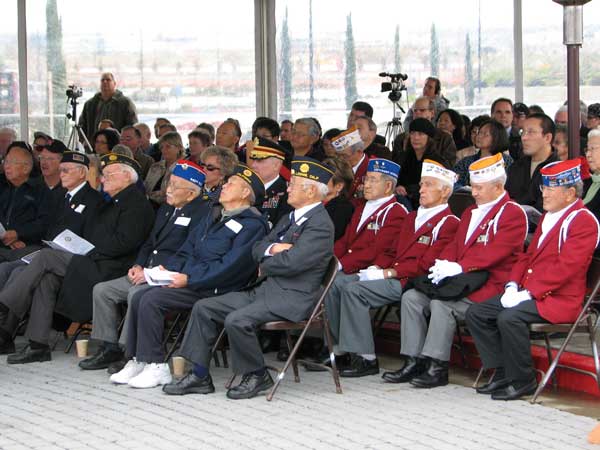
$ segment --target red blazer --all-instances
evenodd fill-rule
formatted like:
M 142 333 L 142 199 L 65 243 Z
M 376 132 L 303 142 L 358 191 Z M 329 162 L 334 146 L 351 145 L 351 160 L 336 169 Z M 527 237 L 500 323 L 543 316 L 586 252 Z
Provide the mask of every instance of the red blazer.
M 396 245 L 387 249 L 375 259 L 375 265 L 384 268 L 392 268 L 396 270 L 398 278 L 404 288 L 409 279 L 426 274 L 447 244 L 453 240 L 459 225 L 459 219 L 451 213 L 450 209 L 447 207 L 431 218 L 415 232 L 414 226 L 417 215 L 416 211 L 411 212 L 403 222 L 402 228 L 396 239 Z
M 362 205 L 365 201 L 363 196 L 364 182 L 364 177 L 366 176 L 369 160 L 370 158 L 365 154 L 365 158 L 359 166 L 354 176 L 353 182 L 350 189 L 349 194 L 350 200 L 354 207 L 357 208 Z
M 477 205 L 468 207 L 463 214 L 455 239 L 442 252 L 439 258 L 459 263 L 464 272 L 480 270 L 486 270 L 490 273 L 487 282 L 479 289 L 468 296 L 472 302 L 482 302 L 502 292 L 510 274 L 511 268 L 522 251 L 528 228 L 527 218 L 525 212 L 517 203 L 513 202 L 505 192 L 500 200 L 488 213 L 466 243 L 465 242 L 472 211 Z
M 361 204 L 354 212 L 343 236 L 335 242 L 334 252 L 342 265 L 344 272 L 348 274 L 354 273 L 373 264 L 377 255 L 392 246 L 402 226 L 404 218 L 409 214 L 404 206 L 396 202 L 395 198 L 391 198 L 377 209 L 370 217 L 365 220 L 361 227 L 356 230 L 366 203 Z
M 537 245 L 542 233 L 542 217 L 526 253 L 522 254 L 512 269 L 509 279 L 517 282 L 522 288 L 527 289 L 535 300 L 539 314 L 551 323 L 573 322 L 581 310 L 586 287 L 586 273 L 598 241 L 599 232 L 597 220 L 591 212 L 587 210 L 581 200 L 577 200 L 549 232 L 539 247 Z

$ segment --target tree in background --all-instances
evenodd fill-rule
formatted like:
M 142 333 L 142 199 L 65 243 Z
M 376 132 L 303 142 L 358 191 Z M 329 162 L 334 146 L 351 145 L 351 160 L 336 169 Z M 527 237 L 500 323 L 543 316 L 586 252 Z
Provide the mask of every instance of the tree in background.
M 399 29 L 399 25 L 396 25 L 395 35 L 394 42 L 394 72 L 399 74 L 400 70 L 400 66 L 401 62 L 400 57 L 400 48 Z
M 66 75 L 66 67 L 62 49 L 62 24 L 60 18 L 58 17 L 57 4 L 56 0 L 47 0 L 46 9 L 46 29 L 47 51 L 47 71 L 52 77 L 52 88 L 53 112 L 61 115 L 65 113 L 65 92 L 67 84 Z
M 291 119 L 292 103 L 292 78 L 291 55 L 291 45 L 288 27 L 288 12 L 287 6 L 281 32 L 281 49 L 279 74 L 281 94 L 280 97 L 282 100 L 280 108 L 281 108 L 281 119 Z
M 471 47 L 469 34 L 467 32 L 466 36 L 465 51 L 465 79 L 464 83 L 465 99 L 465 105 L 474 105 L 474 83 L 472 66 L 471 55 Z
M 355 47 L 352 27 L 351 12 L 347 17 L 347 24 L 345 46 L 345 94 L 346 108 L 349 110 L 358 97 L 356 85 L 356 64 Z
M 309 95 L 308 108 L 315 108 L 314 87 L 314 48 L 313 31 L 312 8 L 312 0 L 310 0 L 309 3 Z
M 436 30 L 435 24 L 432 22 L 431 31 L 431 35 L 430 58 L 430 62 L 431 76 L 435 77 L 439 77 L 439 45 Z

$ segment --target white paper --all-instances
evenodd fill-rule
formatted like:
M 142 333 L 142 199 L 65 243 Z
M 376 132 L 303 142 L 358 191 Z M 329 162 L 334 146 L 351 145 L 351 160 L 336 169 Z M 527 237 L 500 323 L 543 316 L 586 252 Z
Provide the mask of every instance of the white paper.
M 1 240 L 4 236 L 6 232 L 6 230 L 2 223 L 0 223 L 0 238 Z
M 244 226 L 235 220 L 233 219 L 228 221 L 225 224 L 225 226 L 232 230 L 234 233 L 238 234 L 243 227 Z
M 34 258 L 41 250 L 37 250 L 22 257 L 21 260 L 23 262 L 29 265 Z
M 78 255 L 87 255 L 94 247 L 94 245 L 79 236 L 68 229 L 66 229 L 58 235 L 51 241 L 42 240 L 45 244 L 54 249 L 69 252 Z
M 177 272 L 162 270 L 158 266 L 151 269 L 144 268 L 144 275 L 147 283 L 151 286 L 165 286 L 171 284 L 173 277 Z
M 190 224 L 191 220 L 191 218 L 189 217 L 178 217 L 175 221 L 175 225 L 187 226 Z

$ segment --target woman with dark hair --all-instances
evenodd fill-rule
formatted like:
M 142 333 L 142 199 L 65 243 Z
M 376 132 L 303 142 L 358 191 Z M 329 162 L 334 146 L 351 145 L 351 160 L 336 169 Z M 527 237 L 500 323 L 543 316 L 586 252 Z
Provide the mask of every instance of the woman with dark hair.
M 491 156 L 496 154 L 502 152 L 506 170 L 512 164 L 513 160 L 508 153 L 508 137 L 504 126 L 496 120 L 491 119 L 482 123 L 478 131 L 475 142 L 476 147 L 478 151 L 476 154 L 463 158 L 455 165 L 454 170 L 458 176 L 457 186 L 466 186 L 470 184 L 468 167 L 474 162 L 481 158 Z
M 486 114 L 475 117 L 474 119 L 473 119 L 468 130 L 468 134 L 465 135 L 468 139 L 470 145 L 457 152 L 457 163 L 462 159 L 468 156 L 475 155 L 478 151 L 475 145 L 476 138 L 480 127 L 486 122 L 490 120 L 490 116 Z
M 437 128 L 448 133 L 448 134 L 452 135 L 457 150 L 461 150 L 463 148 L 468 147 L 468 143 L 464 136 L 464 123 L 460 114 L 456 111 L 452 109 L 445 109 L 439 113 L 436 119 Z
M 332 128 L 327 131 L 323 134 L 322 141 L 322 147 L 325 154 L 328 158 L 336 157 L 336 151 L 333 147 L 331 143 L 332 139 L 341 134 L 342 130 L 336 128 Z
M 343 236 L 354 211 L 354 207 L 349 199 L 349 193 L 354 178 L 351 166 L 348 162 L 339 157 L 331 157 L 324 160 L 323 164 L 328 166 L 334 170 L 334 174 L 328 183 L 329 192 L 324 202 L 325 207 L 334 225 L 334 241 Z
M 98 130 L 94 135 L 91 144 L 93 145 L 95 153 L 101 156 L 105 154 L 110 153 L 115 145 L 119 144 L 120 140 L 120 133 L 116 130 L 112 128 L 104 128 L 106 129 Z

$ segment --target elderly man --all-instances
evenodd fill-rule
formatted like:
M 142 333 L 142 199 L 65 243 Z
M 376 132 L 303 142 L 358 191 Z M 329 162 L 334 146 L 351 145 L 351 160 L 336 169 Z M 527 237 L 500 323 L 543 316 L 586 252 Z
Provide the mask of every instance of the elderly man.
M 62 314 L 79 322 L 91 319 L 91 292 L 93 284 L 115 276 L 127 270 L 124 264 L 145 238 L 153 217 L 152 209 L 136 187 L 136 162 L 122 155 L 109 154 L 104 157 L 103 186 L 106 193 L 111 196 L 111 200 L 98 208 L 91 223 L 87 223 L 82 236 L 96 247 L 85 256 L 54 249 L 42 249 L 24 270 L 10 280 L 0 293 L 0 301 L 18 318 L 23 318 L 29 309 L 30 314 L 26 334 L 29 344 L 16 353 L 8 356 L 8 364 L 19 364 L 51 360 L 51 351 L 48 343 L 55 306 L 62 303 Z M 64 295 L 56 302 L 61 287 Z
M 439 79 L 435 77 L 427 77 L 422 90 L 422 96 L 431 100 L 433 104 L 433 117 L 437 117 L 440 112 L 448 108 L 449 102 L 446 98 L 441 95 L 441 83 Z M 403 125 L 405 129 L 407 129 L 411 121 L 418 116 L 414 106 L 407 112 Z
M 364 153 L 365 144 L 361 138 L 359 131 L 356 127 L 352 127 L 332 139 L 331 143 L 338 155 L 339 155 L 351 165 L 354 176 L 353 182 L 349 191 L 349 195 L 354 206 L 357 207 L 364 202 L 364 181 L 367 171 L 369 159 Z
M 140 175 L 144 180 L 152 164 L 155 162 L 153 158 L 143 152 L 141 144 L 142 142 L 142 136 L 140 130 L 130 124 L 121 129 L 120 143 L 128 147 L 131 151 L 135 160 L 140 166 Z
M 90 187 L 86 181 L 89 162 L 87 155 L 71 152 L 65 152 L 62 157 L 62 161 L 60 165 L 61 187 L 52 192 L 55 209 L 51 222 L 46 234 L 46 239 L 52 240 L 60 233 L 67 229 L 80 236 L 84 228 L 93 218 L 97 206 L 102 200 L 101 194 Z M 0 302 L 0 317 L 4 315 L 4 319 L 0 319 L 0 354 L 14 353 L 15 349 L 12 336 L 20 318 L 6 305 Z M 13 261 L 0 264 L 0 285 L 5 286 L 7 282 L 11 282 L 9 278 L 15 276 L 28 266 L 19 259 Z M 39 245 L 30 245 L 23 248 L 22 254 L 30 254 L 41 248 Z
M 402 297 L 401 310 L 401 353 L 407 357 L 407 365 L 414 366 L 410 374 L 402 379 L 419 388 L 431 388 L 448 384 L 448 364 L 457 319 L 464 319 L 465 312 L 472 303 L 480 302 L 502 291 L 507 276 L 522 249 L 527 232 L 527 218 L 521 207 L 510 200 L 504 189 L 506 177 L 501 153 L 475 161 L 469 168 L 472 190 L 476 204 L 465 211 L 454 240 L 450 242 L 430 269 L 433 291 L 441 298 L 431 297 L 417 289 L 408 290 Z M 452 287 L 456 287 L 448 297 L 442 297 L 442 292 L 448 292 Z M 443 286 L 451 286 L 444 291 Z M 474 276 L 470 272 L 477 272 Z
M 112 363 L 122 360 L 123 356 L 119 343 L 124 346 L 126 333 L 122 333 L 120 341 L 118 343 L 118 325 L 120 316 L 119 305 L 130 302 L 134 294 L 152 288 L 145 282 L 144 269 L 166 264 L 169 259 L 183 244 L 192 230 L 199 226 L 204 226 L 213 221 L 220 208 L 216 208 L 215 214 L 210 209 L 211 205 L 203 201 L 201 196 L 205 175 L 200 167 L 188 161 L 181 160 L 176 165 L 167 187 L 166 203 L 161 206 L 157 213 L 157 217 L 150 235 L 140 250 L 134 263 L 125 276 L 96 284 L 93 289 L 93 313 L 94 325 L 91 338 L 102 342 L 95 355 L 78 363 L 83 370 L 94 370 L 106 368 Z M 122 329 L 126 330 L 127 321 Z
M 582 303 L 586 290 L 586 272 L 599 239 L 599 226 L 596 219 L 580 200 L 583 188 L 580 173 L 580 159 L 551 163 L 541 169 L 544 214 L 526 253 L 521 254 L 507 277 L 504 292 L 497 295 L 482 303 L 471 305 L 466 314 L 466 320 L 482 360 L 484 369 L 496 368 L 492 381 L 478 389 L 479 393 L 490 394 L 493 400 L 514 400 L 533 393 L 538 388 L 530 350 L 530 335 L 528 327 L 529 323 L 569 323 L 575 321 L 582 308 Z
M 559 160 L 552 146 L 555 132 L 555 125 L 549 117 L 543 114 L 532 114 L 525 120 L 521 134 L 524 156 L 513 163 L 508 170 L 508 178 L 506 184 L 506 189 L 511 198 L 521 205 L 529 205 L 542 212 L 542 196 L 539 187 L 541 183 L 540 169 L 550 163 Z
M 459 221 L 450 211 L 447 204 L 456 176 L 453 172 L 428 159 L 423 165 L 421 181 L 420 209 L 410 213 L 401 223 L 401 229 L 395 233 L 395 243 L 379 250 L 368 268 L 362 269 L 354 279 L 326 298 L 326 307 L 335 343 L 336 355 L 346 353 L 352 356 L 348 365 L 342 364 L 340 375 L 347 377 L 359 377 L 378 373 L 369 310 L 400 301 L 408 280 L 426 273 L 445 246 L 453 239 Z M 384 373 L 385 381 L 397 382 L 398 373 Z
M 391 160 L 392 156 L 391 152 L 387 147 L 376 142 L 375 141 L 377 134 L 377 125 L 370 117 L 359 117 L 354 122 L 365 145 L 364 153 L 369 157 L 382 158 Z
M 135 294 L 131 300 L 126 342 L 126 356 L 131 359 L 121 371 L 111 376 L 111 383 L 124 384 L 137 388 L 151 388 L 171 381 L 171 376 L 162 345 L 164 318 L 165 313 L 172 310 L 190 310 L 199 299 L 241 289 L 254 279 L 256 267 L 252 259 L 252 245 L 264 237 L 269 231 L 266 221 L 253 206 L 257 197 L 264 195 L 264 185 L 258 176 L 246 166 L 240 164 L 221 190 L 220 200 L 223 210 L 219 220 L 207 222 L 192 233 L 180 249 L 163 268 L 172 272 L 171 281 L 167 288 L 157 287 Z
M 106 72 L 101 75 L 100 86 L 100 91 L 84 103 L 83 109 L 78 122 L 88 139 L 92 137 L 97 130 L 100 120 L 105 119 L 110 119 L 114 124 L 114 129 L 121 130 L 124 126 L 135 124 L 138 120 L 135 106 L 132 101 L 116 88 L 117 84 L 112 73 Z
M 152 146 L 151 141 L 152 133 L 149 126 L 143 122 L 139 122 L 133 125 L 140 133 L 141 138 L 140 139 L 140 147 L 142 151 L 147 155 Z
M 407 125 L 404 132 L 397 136 L 393 143 L 392 160 L 398 163 L 402 166 L 401 160 L 403 155 L 407 150 L 410 138 L 408 130 L 410 129 L 410 123 L 419 118 L 428 120 L 433 124 L 435 113 L 435 105 L 433 100 L 425 95 L 416 99 L 412 108 L 414 113 L 413 118 Z M 452 136 L 448 133 L 436 127 L 433 127 L 434 133 L 431 138 L 432 144 L 431 150 L 439 154 L 452 166 L 455 164 L 457 149 Z
M 31 148 L 26 142 L 16 141 L 9 145 L 4 162 L 5 174 L 0 179 L 0 222 L 6 231 L 1 237 L 0 252 L 0 261 L 10 261 L 17 259 L 28 253 L 15 252 L 15 250 L 23 249 L 26 245 L 39 244 L 47 229 L 50 221 L 50 193 L 43 180 L 31 176 L 33 165 L 33 157 Z
M 296 120 L 292 129 L 290 141 L 295 157 L 306 156 L 321 161 L 326 157 L 322 149 L 317 147 L 320 138 L 321 130 L 319 124 L 312 118 L 305 117 Z
M 214 392 L 214 386 L 208 370 L 212 346 L 218 335 L 217 324 L 223 324 L 227 333 L 232 356 L 232 369 L 234 374 L 243 375 L 241 383 L 227 391 L 228 398 L 235 399 L 253 398 L 273 385 L 273 381 L 267 370 L 256 332 L 262 323 L 277 320 L 299 321 L 305 319 L 310 313 L 319 294 L 322 280 L 333 252 L 333 225 L 322 203 L 328 192 L 327 183 L 333 175 L 332 170 L 313 159 L 304 157 L 294 159 L 292 165 L 292 178 L 288 188 L 288 203 L 295 208 L 288 218 L 281 220 L 266 238 L 257 243 L 253 250 L 253 259 L 259 266 L 259 280 L 249 290 L 231 293 L 197 302 L 194 306 L 181 349 L 182 356 L 194 363 L 193 371 L 177 382 L 164 386 L 163 391 L 173 395 Z
M 255 171 L 261 178 L 265 185 L 265 198 L 259 199 L 258 208 L 265 216 L 271 228 L 284 216 L 289 214 L 292 208 L 287 204 L 287 183 L 284 178 L 280 176 L 280 172 L 286 157 L 286 150 L 275 142 L 261 137 L 257 137 L 252 141 L 248 141 L 246 145 L 249 167 Z

